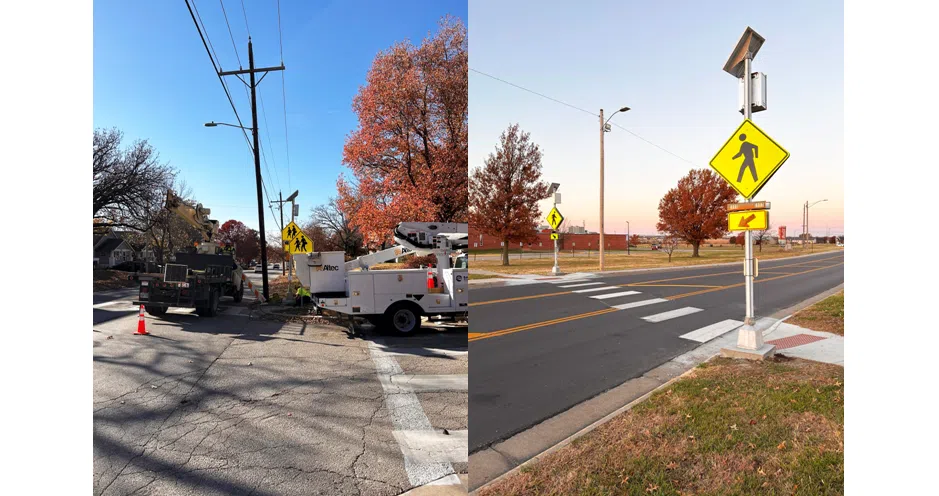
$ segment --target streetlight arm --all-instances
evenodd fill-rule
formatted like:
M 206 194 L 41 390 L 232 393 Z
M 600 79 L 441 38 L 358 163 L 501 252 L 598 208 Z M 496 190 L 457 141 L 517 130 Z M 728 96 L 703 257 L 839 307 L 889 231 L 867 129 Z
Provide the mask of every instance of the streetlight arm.
M 254 130 L 251 128 L 242 126 L 219 122 L 219 124 L 213 121 L 211 122 L 203 124 L 205 125 L 203 126 L 208 127 L 227 126 L 241 129 L 250 130 Z

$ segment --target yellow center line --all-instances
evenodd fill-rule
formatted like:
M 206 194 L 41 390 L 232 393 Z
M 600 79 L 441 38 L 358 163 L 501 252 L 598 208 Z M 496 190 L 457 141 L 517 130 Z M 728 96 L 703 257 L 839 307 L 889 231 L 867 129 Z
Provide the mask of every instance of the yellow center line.
M 619 285 L 622 287 L 691 287 L 712 288 L 721 287 L 716 285 L 685 284 L 656 284 L 634 283 Z
M 600 315 L 620 310 L 612 307 L 607 309 L 540 322 L 515 327 L 486 333 L 469 333 L 468 341 L 472 341 L 491 338 L 532 329 Z M 730 285 L 714 287 L 668 297 L 664 298 L 668 300 L 674 300 L 686 297 L 739 287 L 746 283 L 738 283 Z M 809 273 L 845 264 L 840 262 L 828 266 L 815 268 L 795 273 L 778 276 L 760 280 L 754 280 L 754 283 L 761 283 Z
M 496 337 L 532 329 L 571 321 L 614 312 L 620 310 L 615 308 L 608 308 L 601 310 L 555 319 L 547 321 L 539 322 L 515 327 L 486 333 L 470 333 L 468 340 L 472 341 Z
M 572 293 L 572 291 L 565 291 L 563 292 L 559 292 L 526 296 L 509 298 L 497 300 L 492 300 L 476 302 L 472 302 L 468 305 L 475 306 L 516 301 L 538 298 L 568 294 Z

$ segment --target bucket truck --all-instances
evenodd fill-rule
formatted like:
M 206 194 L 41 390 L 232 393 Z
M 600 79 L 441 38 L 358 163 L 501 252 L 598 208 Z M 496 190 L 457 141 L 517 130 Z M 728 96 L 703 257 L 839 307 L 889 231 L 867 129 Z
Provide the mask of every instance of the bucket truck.
M 465 318 L 468 313 L 468 279 L 467 256 L 464 251 L 468 245 L 468 223 L 440 223 L 402 222 L 392 231 L 396 246 L 345 262 L 345 252 L 337 251 L 294 255 L 294 261 L 300 281 L 312 293 L 312 300 L 317 310 L 362 317 L 377 326 L 392 330 L 400 334 L 412 334 L 420 328 L 422 316 L 432 317 Z M 426 256 L 433 253 L 438 261 L 435 267 L 391 270 L 370 270 L 374 265 L 412 255 Z
M 154 316 L 165 315 L 170 307 L 194 308 L 199 316 L 210 317 L 217 315 L 219 300 L 222 296 L 232 296 L 236 304 L 242 300 L 244 285 L 241 268 L 234 259 L 233 247 L 224 247 L 215 241 L 219 226 L 218 220 L 209 219 L 211 211 L 200 204 L 193 205 L 168 190 L 165 208 L 176 214 L 201 233 L 203 241 L 197 244 L 195 253 L 177 252 L 173 258 L 173 263 L 166 264 L 162 278 L 147 276 L 130 276 L 140 282 L 138 299 L 133 305 L 144 305 L 147 312 Z

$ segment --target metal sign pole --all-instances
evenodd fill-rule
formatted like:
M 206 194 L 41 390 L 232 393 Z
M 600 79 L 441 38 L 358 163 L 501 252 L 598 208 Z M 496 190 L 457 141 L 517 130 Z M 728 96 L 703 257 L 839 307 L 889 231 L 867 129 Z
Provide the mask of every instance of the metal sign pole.
M 752 231 L 748 229 L 745 234 L 745 262 L 744 266 L 745 286 L 745 316 L 744 325 L 739 329 L 737 346 L 742 349 L 753 350 L 760 350 L 764 345 L 762 333 L 754 327 L 755 322 L 754 315 L 754 299 L 753 286 L 754 270 L 752 244 Z M 752 113 L 752 86 L 751 67 L 752 53 L 748 53 L 744 59 L 744 115 L 747 120 L 751 119 Z M 747 197 L 746 201 L 750 201 L 753 197 Z
M 554 265 L 552 269 L 552 275 L 560 275 L 560 270 L 558 264 L 558 239 L 553 239 L 554 247 Z M 555 194 L 553 208 L 556 208 L 556 202 L 557 194 Z M 556 228 L 553 232 L 557 232 Z M 560 225 L 557 226 L 560 227 Z

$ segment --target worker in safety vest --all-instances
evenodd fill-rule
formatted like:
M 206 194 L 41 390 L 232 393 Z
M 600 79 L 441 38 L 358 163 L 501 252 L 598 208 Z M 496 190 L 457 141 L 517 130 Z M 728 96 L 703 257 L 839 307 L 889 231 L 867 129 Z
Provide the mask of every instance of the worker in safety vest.
M 308 290 L 301 286 L 297 289 L 296 296 L 296 306 L 302 306 L 303 303 L 310 303 L 312 298 L 312 294 Z

